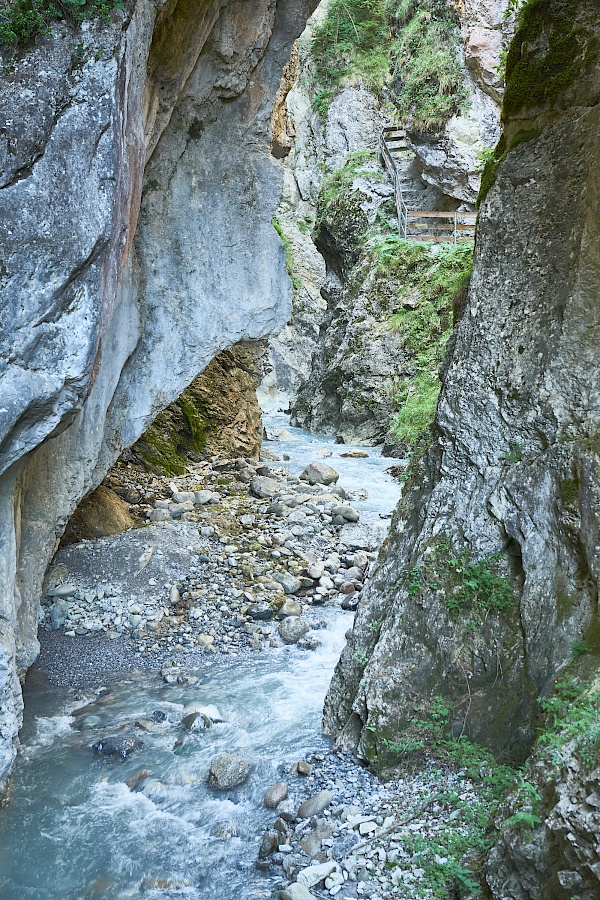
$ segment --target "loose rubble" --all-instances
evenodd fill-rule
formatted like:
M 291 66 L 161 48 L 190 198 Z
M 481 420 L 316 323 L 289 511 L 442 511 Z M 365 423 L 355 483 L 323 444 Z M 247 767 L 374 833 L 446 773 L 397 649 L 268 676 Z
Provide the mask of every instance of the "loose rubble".
M 339 474 L 321 462 L 310 464 L 298 478 L 274 463 L 217 460 L 192 466 L 186 476 L 169 480 L 148 474 L 123 461 L 111 472 L 110 487 L 131 504 L 131 513 L 149 523 L 147 528 L 132 529 L 114 537 L 81 542 L 59 550 L 46 580 L 42 626 L 47 632 L 62 629 L 66 636 L 103 634 L 112 639 L 125 638 L 141 656 L 175 653 L 228 654 L 301 641 L 310 629 L 304 621 L 292 621 L 313 607 L 331 603 L 354 610 L 383 532 L 359 523 L 361 513 L 352 506 L 352 496 L 336 484 Z M 307 638 L 306 649 L 316 644 Z
M 264 836 L 256 866 L 283 874 L 278 896 L 282 900 L 307 900 L 319 897 L 358 898 L 363 897 L 378 900 L 429 898 L 440 896 L 432 888 L 432 868 L 441 873 L 454 862 L 450 852 L 445 856 L 431 849 L 458 841 L 468 842 L 473 815 L 482 802 L 477 787 L 464 771 L 441 771 L 430 763 L 421 771 L 382 784 L 349 753 L 337 748 L 326 754 L 318 753 L 309 758 L 312 764 L 309 776 L 289 781 L 289 793 L 276 808 L 277 817 L 265 835 L 277 834 L 279 843 L 266 855 Z

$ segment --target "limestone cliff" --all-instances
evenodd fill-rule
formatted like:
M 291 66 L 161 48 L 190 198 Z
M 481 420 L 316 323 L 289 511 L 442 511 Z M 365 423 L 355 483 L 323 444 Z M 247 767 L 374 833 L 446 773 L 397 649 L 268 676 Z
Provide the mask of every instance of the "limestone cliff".
M 160 473 L 178 475 L 183 474 L 189 461 L 218 456 L 222 458 L 258 458 L 263 434 L 262 418 L 256 392 L 262 377 L 264 357 L 266 350 L 264 341 L 253 343 L 241 343 L 228 350 L 221 352 L 191 384 L 176 401 L 161 413 L 135 445 L 132 451 L 142 464 Z
M 508 57 L 503 137 L 485 173 L 471 286 L 444 367 L 433 441 L 423 458 L 413 462 L 413 473 L 361 605 L 351 637 L 341 659 L 326 702 L 325 726 L 343 741 L 360 745 L 365 755 L 385 754 L 385 741 L 409 726 L 416 705 L 423 710 L 439 696 L 453 704 L 452 733 L 469 735 L 505 758 L 523 762 L 531 747 L 539 716 L 538 697 L 548 695 L 558 674 L 571 664 L 574 646 L 597 662 L 600 499 L 598 494 L 600 405 L 598 308 L 599 296 L 598 141 L 600 86 L 600 32 L 596 4 L 590 0 L 536 0 L 527 6 Z M 492 881 L 495 898 L 590 897 L 588 882 L 560 887 L 553 871 L 535 890 L 516 886 L 506 862 L 506 880 Z M 541 840 L 552 854 L 551 824 L 543 821 Z
M 410 150 L 396 156 L 402 190 L 410 208 L 442 211 L 473 205 L 479 188 L 482 150 L 493 147 L 499 137 L 499 104 L 503 89 L 497 68 L 515 21 L 506 12 L 509 0 L 461 3 L 427 0 L 423 3 L 321 4 L 300 44 L 299 80 L 288 96 L 287 107 L 295 129 L 294 148 L 286 161 L 286 195 L 279 214 L 295 282 L 292 320 L 271 342 L 273 372 L 268 385 L 275 383 L 291 398 L 294 422 L 310 429 L 336 434 L 340 440 L 385 445 L 388 453 L 403 456 L 414 442 L 396 439 L 398 413 L 419 420 L 421 432 L 431 423 L 438 387 L 439 321 L 434 315 L 429 336 L 422 326 L 417 348 L 398 313 L 418 306 L 425 292 L 414 275 L 428 266 L 425 253 L 417 266 L 413 249 L 393 246 L 389 240 L 397 230 L 392 185 L 376 161 L 380 130 L 393 119 L 406 126 Z M 326 264 L 326 272 L 319 272 L 307 233 L 312 229 L 313 239 Z M 441 73 L 434 90 L 424 76 L 434 60 Z M 384 245 L 391 276 L 385 284 L 385 267 L 372 247 Z M 335 22 L 346 23 L 351 15 L 358 29 L 338 30 Z M 381 45 L 369 43 L 371 31 L 381 29 Z M 430 284 L 438 283 L 432 253 Z M 326 41 L 343 46 L 337 54 Z M 417 314 L 423 319 L 426 303 Z
M 251 5 L 240 0 L 138 0 L 123 11 L 113 10 L 108 21 L 87 21 L 78 28 L 62 21 L 24 50 L 3 49 L 0 82 L 0 281 L 2 288 L 0 387 L 0 710 L 0 781 L 3 785 L 14 755 L 21 712 L 19 677 L 35 657 L 39 591 L 44 570 L 64 526 L 81 497 L 98 484 L 121 450 L 135 441 L 161 409 L 174 400 L 215 355 L 239 340 L 254 340 L 281 326 L 289 316 L 291 288 L 284 266 L 284 250 L 270 223 L 283 182 L 279 165 L 270 153 L 271 120 L 282 71 L 314 5 L 313 0 L 259 0 Z

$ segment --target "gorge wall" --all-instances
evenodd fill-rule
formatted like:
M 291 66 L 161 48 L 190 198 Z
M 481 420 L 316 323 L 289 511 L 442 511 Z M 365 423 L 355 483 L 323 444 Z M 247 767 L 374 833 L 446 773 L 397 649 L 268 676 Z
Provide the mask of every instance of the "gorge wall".
M 287 156 L 284 201 L 277 215 L 288 245 L 288 261 L 294 277 L 293 315 L 289 325 L 270 341 L 274 374 L 270 379 L 291 399 L 294 424 L 336 435 L 339 441 L 386 445 L 386 452 L 405 457 L 414 438 L 414 427 L 409 441 L 398 439 L 397 415 L 409 399 L 407 415 L 431 422 L 439 383 L 437 373 L 452 323 L 452 294 L 469 271 L 470 259 L 458 253 L 455 259 L 434 258 L 439 247 L 419 253 L 400 244 L 391 182 L 376 158 L 381 128 L 395 121 L 406 129 L 408 150 L 396 157 L 403 193 L 411 209 L 446 210 L 474 208 L 481 177 L 481 159 L 498 141 L 502 79 L 497 70 L 515 24 L 506 0 L 455 2 L 451 0 L 347 5 L 333 2 L 321 3 L 300 43 L 298 82 L 288 96 L 287 105 L 294 132 L 292 152 Z M 442 270 L 449 269 L 446 289 L 439 291 Z M 431 58 L 442 74 L 431 73 Z M 419 339 L 406 340 L 418 328 Z
M 346 746 L 359 746 L 366 756 L 385 758 L 386 748 L 440 697 L 452 706 L 450 725 L 455 736 L 468 735 L 512 762 L 523 762 L 531 750 L 540 716 L 538 698 L 550 695 L 558 674 L 578 679 L 580 655 L 593 693 L 600 652 L 598 594 L 600 563 L 599 427 L 600 411 L 598 300 L 600 261 L 598 202 L 599 157 L 600 35 L 597 6 L 592 0 L 537 0 L 527 6 L 508 57 L 503 136 L 484 174 L 474 265 L 469 292 L 448 348 L 432 443 L 413 469 L 326 700 L 324 726 Z M 496 898 L 593 898 L 599 890 L 597 784 L 598 742 L 591 736 L 587 755 L 566 739 L 558 765 L 531 761 L 540 799 L 530 840 L 513 825 L 504 829 L 488 873 L 488 884 Z
M 284 265 L 284 250 L 270 223 L 280 197 L 282 174 L 270 151 L 272 115 L 283 69 L 315 1 L 261 0 L 250 5 L 239 0 L 169 0 L 165 3 L 140 1 L 110 14 L 110 21 L 87 21 L 77 28 L 62 22 L 25 49 L 2 47 L 0 86 L 0 283 L 3 289 L 0 380 L 0 783 L 3 787 L 14 756 L 22 706 L 19 679 L 36 656 L 40 588 L 45 569 L 67 520 L 81 498 L 100 482 L 114 460 L 220 351 L 242 340 L 255 340 L 280 327 L 289 316 L 291 289 Z

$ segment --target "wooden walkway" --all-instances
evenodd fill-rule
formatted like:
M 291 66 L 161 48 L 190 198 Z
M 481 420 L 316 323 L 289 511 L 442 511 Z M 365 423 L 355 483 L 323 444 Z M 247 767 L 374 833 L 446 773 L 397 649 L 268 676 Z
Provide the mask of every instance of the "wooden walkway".
M 412 202 L 416 199 L 416 192 L 403 185 L 397 162 L 401 154 L 412 152 L 406 141 L 406 131 L 390 125 L 382 130 L 379 143 L 379 156 L 393 183 L 398 219 L 399 232 L 402 238 L 410 240 L 437 241 L 449 241 L 455 243 L 474 240 L 477 214 L 473 212 L 442 212 L 411 209 Z

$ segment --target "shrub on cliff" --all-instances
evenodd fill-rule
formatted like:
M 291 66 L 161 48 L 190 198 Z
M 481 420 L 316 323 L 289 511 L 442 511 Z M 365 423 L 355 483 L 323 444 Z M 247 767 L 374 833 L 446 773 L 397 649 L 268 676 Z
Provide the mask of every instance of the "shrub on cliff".
M 12 0 L 0 12 L 0 45 L 26 44 L 37 36 L 50 33 L 53 22 L 65 20 L 78 24 L 89 18 L 99 17 L 106 18 L 113 9 L 124 9 L 123 0 Z

